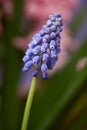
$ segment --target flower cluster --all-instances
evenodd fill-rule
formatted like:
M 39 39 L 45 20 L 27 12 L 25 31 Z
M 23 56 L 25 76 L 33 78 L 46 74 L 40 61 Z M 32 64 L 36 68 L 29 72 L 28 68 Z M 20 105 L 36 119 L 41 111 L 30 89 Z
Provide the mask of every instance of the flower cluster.
M 34 67 L 34 71 L 32 72 L 32 76 L 37 76 L 39 70 L 41 70 L 42 74 L 42 76 L 44 79 L 48 79 L 48 75 L 47 71 L 48 69 L 52 69 L 55 65 L 56 61 L 57 63 L 58 58 L 58 54 L 60 51 L 60 40 L 61 38 L 60 33 L 62 30 L 62 24 L 63 26 L 61 15 L 60 13 L 56 13 L 58 14 L 50 15 L 48 20 L 46 24 L 46 25 L 43 26 L 42 30 L 37 34 L 35 34 L 32 40 L 29 44 L 29 47 L 25 53 L 25 57 L 24 55 L 23 60 L 25 64 L 23 68 L 23 72 L 24 70 L 25 72 L 29 70 L 33 65 Z

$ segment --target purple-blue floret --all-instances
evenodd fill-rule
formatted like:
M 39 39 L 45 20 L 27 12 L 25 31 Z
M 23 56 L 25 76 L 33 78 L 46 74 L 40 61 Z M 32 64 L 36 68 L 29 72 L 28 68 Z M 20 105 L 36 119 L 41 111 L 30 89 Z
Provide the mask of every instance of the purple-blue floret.
M 33 36 L 32 40 L 28 45 L 29 47 L 25 53 L 25 56 L 23 58 L 24 65 L 23 70 L 24 72 L 29 71 L 29 70 L 32 66 L 34 69 L 32 73 L 32 76 L 35 77 L 37 76 L 40 71 L 41 71 L 42 75 L 42 76 L 44 79 L 48 79 L 48 73 L 47 71 L 51 69 L 53 69 L 53 68 L 58 60 L 58 54 L 60 51 L 61 50 L 60 45 L 60 38 L 61 40 L 60 32 L 61 34 L 63 24 L 61 14 L 59 13 L 55 13 L 57 14 L 51 15 L 50 14 L 49 18 L 46 23 L 38 33 Z

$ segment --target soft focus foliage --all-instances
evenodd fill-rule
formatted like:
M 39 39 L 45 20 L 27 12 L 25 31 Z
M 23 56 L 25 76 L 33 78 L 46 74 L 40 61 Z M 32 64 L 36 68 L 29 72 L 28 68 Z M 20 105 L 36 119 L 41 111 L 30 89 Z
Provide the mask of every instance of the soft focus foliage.
M 0 130 L 20 130 L 21 126 L 22 118 L 29 86 L 31 82 L 31 70 L 27 73 L 22 73 L 22 69 L 23 65 L 22 58 L 26 49 L 27 48 L 32 36 L 41 29 L 41 27 L 45 24 L 46 20 L 49 15 L 60 11 L 63 17 L 64 29 L 61 36 L 62 37 L 61 46 L 61 52 L 59 55 L 59 59 L 55 67 L 52 72 L 48 72 L 50 77 L 47 81 L 43 80 L 39 76 L 37 85 L 29 121 L 29 125 L 28 129 L 31 130 L 86 130 L 87 128 L 87 35 L 86 37 L 87 31 L 87 6 L 86 8 L 87 3 L 86 0 L 81 1 L 81 0 L 65 0 L 49 0 L 51 1 L 43 0 L 16 0 L 12 1 L 10 0 L 4 1 L 6 0 L 1 0 L 0 3 Z

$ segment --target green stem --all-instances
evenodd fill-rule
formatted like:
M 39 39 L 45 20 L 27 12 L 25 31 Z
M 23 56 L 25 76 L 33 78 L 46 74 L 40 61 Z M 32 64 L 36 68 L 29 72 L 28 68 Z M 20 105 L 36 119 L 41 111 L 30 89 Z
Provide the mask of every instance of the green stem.
M 25 109 L 23 120 L 21 130 L 27 130 L 28 123 L 30 112 L 33 99 L 35 88 L 36 82 L 36 78 L 33 78 L 30 88 L 29 93 L 28 95 L 26 104 Z

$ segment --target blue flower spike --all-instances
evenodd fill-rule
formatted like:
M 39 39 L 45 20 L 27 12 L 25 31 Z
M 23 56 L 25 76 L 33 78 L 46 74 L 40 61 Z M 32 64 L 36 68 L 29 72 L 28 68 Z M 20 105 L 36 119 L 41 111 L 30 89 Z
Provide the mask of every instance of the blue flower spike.
M 40 56 L 36 55 L 38 56 L 33 57 L 32 62 L 33 60 L 33 65 L 35 65 L 39 64 L 40 60 Z
M 53 68 L 58 60 L 58 55 L 61 49 L 60 46 L 60 42 L 61 38 L 60 33 L 61 33 L 63 29 L 62 28 L 63 24 L 61 14 L 59 13 L 57 13 L 53 15 L 50 15 L 46 23 L 43 27 L 38 33 L 34 35 L 31 41 L 28 45 L 29 47 L 25 53 L 25 56 L 23 58 L 24 66 L 22 70 L 25 72 L 29 71 L 29 70 L 32 66 L 36 66 L 33 68 L 35 68 L 32 73 L 33 78 L 34 77 L 38 75 L 40 70 L 41 70 L 42 76 L 42 78 L 47 79 L 48 79 L 49 76 L 48 75 L 47 71 L 51 69 L 53 69 Z
M 30 61 L 30 57 L 26 55 L 23 57 L 23 62 L 26 63 L 29 59 Z
M 47 72 L 43 72 L 42 77 L 47 80 L 48 78 L 48 73 Z
M 33 63 L 31 60 L 25 63 L 25 67 L 26 67 L 30 69 L 32 67 Z
M 38 75 L 38 71 L 36 70 L 35 69 L 32 73 L 32 76 L 35 77 Z
M 43 56 L 42 60 L 43 62 L 47 62 L 49 57 L 49 54 L 48 53 L 44 53 Z
M 42 73 L 47 71 L 47 67 L 46 63 L 42 63 L 41 68 Z
M 55 40 L 51 40 L 49 45 L 50 49 L 55 49 L 56 44 Z

